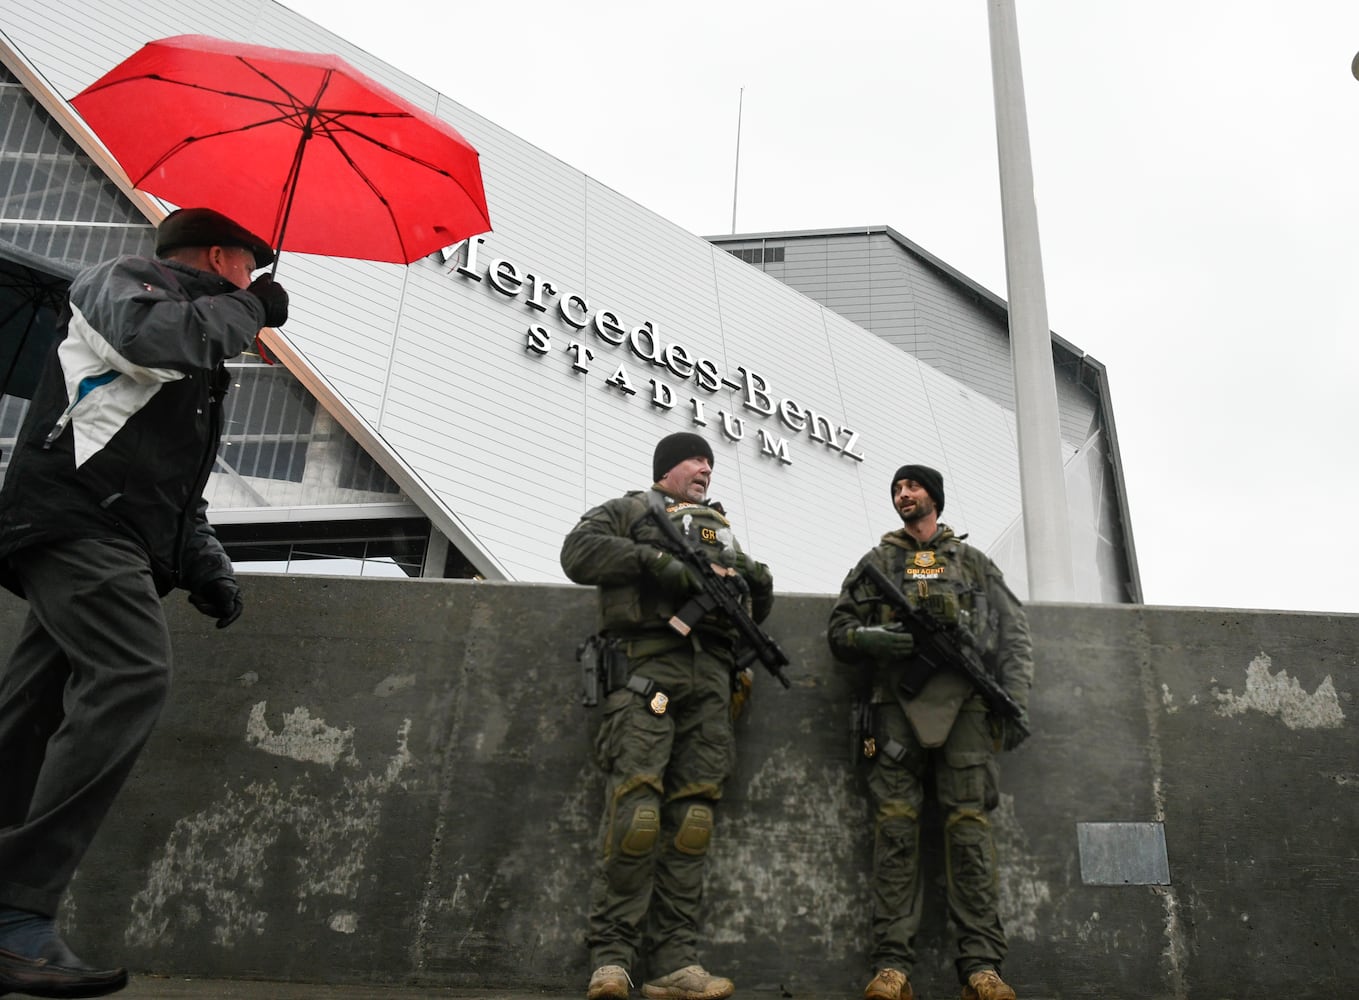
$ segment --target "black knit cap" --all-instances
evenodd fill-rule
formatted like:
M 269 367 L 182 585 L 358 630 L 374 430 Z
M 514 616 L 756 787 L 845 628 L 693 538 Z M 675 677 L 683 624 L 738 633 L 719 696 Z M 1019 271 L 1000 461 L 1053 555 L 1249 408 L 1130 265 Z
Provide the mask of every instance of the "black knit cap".
M 256 269 L 267 267 L 274 261 L 274 253 L 266 241 L 250 232 L 223 214 L 209 208 L 187 208 L 177 210 L 166 216 L 157 229 L 155 253 L 160 258 L 175 250 L 183 248 L 220 246 L 245 248 L 254 254 Z
M 945 498 L 942 474 L 933 468 L 921 465 L 908 464 L 899 468 L 893 476 L 890 489 L 894 497 L 896 484 L 903 479 L 913 480 L 923 486 L 934 502 L 938 512 L 943 513 Z
M 653 457 L 653 482 L 658 482 L 675 466 L 687 459 L 698 456 L 706 457 L 711 465 L 715 464 L 714 455 L 707 441 L 699 435 L 687 432 L 677 432 L 662 438 L 656 446 Z

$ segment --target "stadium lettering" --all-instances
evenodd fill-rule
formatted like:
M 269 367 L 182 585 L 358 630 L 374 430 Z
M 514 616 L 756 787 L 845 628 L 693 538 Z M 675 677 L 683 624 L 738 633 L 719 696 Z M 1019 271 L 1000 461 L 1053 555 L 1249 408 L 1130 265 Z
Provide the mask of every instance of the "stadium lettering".
M 714 360 L 693 353 L 679 341 L 669 340 L 652 320 L 645 319 L 630 328 L 611 307 L 593 305 L 585 295 L 564 290 L 554 281 L 522 269 L 506 258 L 494 258 L 483 264 L 481 254 L 486 238 L 480 235 L 440 251 L 451 272 L 475 282 L 483 282 L 501 296 L 519 300 L 534 313 L 555 314 L 572 332 L 561 349 L 570 359 L 570 369 L 579 376 L 588 376 L 593 361 L 601 361 L 604 387 L 628 396 L 638 395 L 638 387 L 645 388 L 652 406 L 669 411 L 683 400 L 683 393 L 664 379 L 669 376 L 709 396 L 725 391 L 739 395 L 740 407 L 762 417 L 774 419 L 793 434 L 803 435 L 853 460 L 864 461 L 864 455 L 857 448 L 860 433 L 789 397 L 779 397 L 762 374 L 744 365 L 736 366 L 736 378 L 725 375 Z M 553 349 L 553 331 L 541 321 L 528 325 L 523 348 L 532 355 L 547 356 Z M 757 429 L 762 455 L 790 465 L 789 441 L 774 435 L 767 427 Z M 624 349 L 647 370 L 662 369 L 665 374 L 634 376 L 623 361 L 607 360 L 595 352 L 597 347 Z M 715 418 L 725 438 L 737 442 L 745 437 L 745 421 L 736 413 L 718 409 Z M 687 399 L 694 424 L 707 427 L 708 419 L 702 395 L 694 394 Z

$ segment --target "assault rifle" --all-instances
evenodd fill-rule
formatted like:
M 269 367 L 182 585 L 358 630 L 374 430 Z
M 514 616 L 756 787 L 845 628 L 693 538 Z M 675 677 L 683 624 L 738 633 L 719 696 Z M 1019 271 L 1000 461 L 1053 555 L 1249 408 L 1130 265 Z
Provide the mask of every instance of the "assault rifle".
M 912 607 L 900 589 L 874 563 L 866 562 L 861 571 L 877 592 L 877 598 L 888 605 L 915 640 L 912 667 L 902 678 L 901 685 L 908 697 L 914 696 L 935 671 L 951 667 L 961 670 L 981 693 L 991 711 L 1009 720 L 1027 737 L 1029 733 L 1023 721 L 1024 711 L 991 673 L 975 648 L 974 636 L 964 628 L 940 622 L 926 611 Z
M 647 502 L 648 511 L 666 539 L 665 549 L 685 563 L 698 579 L 702 589 L 669 620 L 669 625 L 679 634 L 687 636 L 700 619 L 710 611 L 716 610 L 740 632 L 743 647 L 737 655 L 736 666 L 740 671 L 757 659 L 787 688 L 792 685 L 784 669 L 791 662 L 775 640 L 763 631 L 746 610 L 742 598 L 747 589 L 744 581 L 735 571 L 725 567 L 716 567 L 698 545 L 686 538 L 673 522 L 661 503 Z

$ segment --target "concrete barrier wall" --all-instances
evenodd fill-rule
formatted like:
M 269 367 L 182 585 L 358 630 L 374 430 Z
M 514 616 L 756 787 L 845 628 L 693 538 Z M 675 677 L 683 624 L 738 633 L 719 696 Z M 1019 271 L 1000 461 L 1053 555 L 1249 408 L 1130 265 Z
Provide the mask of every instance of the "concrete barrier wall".
M 248 577 L 248 614 L 226 632 L 171 597 L 177 664 L 171 702 L 132 779 L 73 884 L 62 922 L 78 951 L 144 971 L 193 976 L 583 990 L 585 905 L 603 784 L 590 756 L 596 714 L 580 707 L 573 647 L 593 626 L 594 593 L 584 588 L 460 582 Z M 1002 760 L 1002 800 L 994 819 L 1011 956 L 1005 971 L 1024 997 L 1328 997 L 1359 988 L 1353 941 L 1359 928 L 1359 745 L 1354 698 L 1359 616 L 1039 604 L 1030 609 L 1038 662 L 1031 742 Z M 796 662 L 789 692 L 762 675 L 751 716 L 740 728 L 740 762 L 720 813 L 708 885 L 705 963 L 751 990 L 858 995 L 866 976 L 870 823 L 862 776 L 850 761 L 850 687 L 829 658 L 822 629 L 831 604 L 826 597 L 782 596 L 768 626 Z M 957 996 L 943 911 L 937 817 L 929 818 L 927 927 L 913 980 L 921 998 Z M 0 633 L 13 640 L 25 606 L 0 598 Z M 1151 885 L 1162 856 L 1170 877 Z

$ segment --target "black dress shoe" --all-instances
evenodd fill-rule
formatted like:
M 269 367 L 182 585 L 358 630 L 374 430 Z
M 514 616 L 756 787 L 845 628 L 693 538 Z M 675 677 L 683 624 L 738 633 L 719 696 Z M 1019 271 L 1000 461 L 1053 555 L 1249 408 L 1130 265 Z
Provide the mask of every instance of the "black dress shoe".
M 122 968 L 101 970 L 92 968 L 75 956 L 60 938 L 53 938 L 43 945 L 36 957 L 25 957 L 0 948 L 0 994 L 7 992 L 50 998 L 81 998 L 102 996 L 123 989 L 128 981 L 127 970 Z

